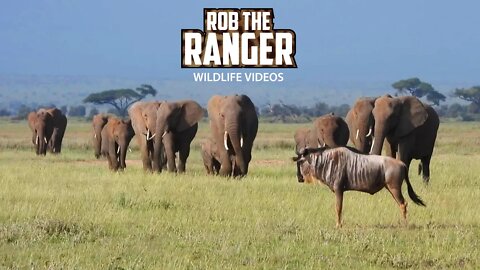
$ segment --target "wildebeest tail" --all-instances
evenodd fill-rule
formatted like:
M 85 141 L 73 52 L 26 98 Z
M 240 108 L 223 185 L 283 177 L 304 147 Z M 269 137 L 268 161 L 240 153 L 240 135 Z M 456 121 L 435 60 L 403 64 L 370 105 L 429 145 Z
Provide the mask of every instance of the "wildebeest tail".
M 423 206 L 426 206 L 424 202 L 421 199 L 414 191 L 412 186 L 409 180 L 408 172 L 408 168 L 405 165 L 405 179 L 407 186 L 408 194 L 409 196 L 415 204 Z

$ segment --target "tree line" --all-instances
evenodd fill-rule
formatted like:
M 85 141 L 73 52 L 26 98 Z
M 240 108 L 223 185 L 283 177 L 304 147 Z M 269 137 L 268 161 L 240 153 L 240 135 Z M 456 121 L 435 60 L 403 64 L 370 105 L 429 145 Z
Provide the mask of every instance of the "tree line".
M 470 103 L 467 105 L 462 105 L 457 103 L 449 104 L 440 104 L 446 101 L 447 97 L 436 90 L 432 85 L 417 78 L 410 78 L 395 82 L 391 85 L 394 90 L 393 96 L 406 95 L 410 95 L 415 96 L 421 99 L 426 103 L 433 106 L 438 113 L 440 117 L 453 118 L 464 121 L 480 120 L 480 86 L 475 86 L 468 88 L 458 88 L 452 91 L 450 97 L 457 97 Z M 95 107 L 91 108 L 88 112 L 85 104 L 92 104 L 92 106 L 101 106 L 106 105 L 110 106 L 107 112 L 113 114 L 123 117 L 127 117 L 127 111 L 130 105 L 136 102 L 144 99 L 148 96 L 155 97 L 158 91 L 150 85 L 146 84 L 142 84 L 134 89 L 127 88 L 123 89 L 112 89 L 90 94 L 83 101 L 84 104 L 69 107 L 63 106 L 58 107 L 53 104 L 46 104 L 38 107 L 57 107 L 65 114 L 72 117 L 84 117 L 90 119 L 100 111 Z M 350 108 L 350 105 L 346 104 L 335 106 L 329 105 L 323 102 L 319 102 L 309 106 L 290 104 L 286 104 L 281 101 L 273 104 L 264 104 L 257 108 L 257 113 L 267 121 L 276 122 L 305 122 L 324 114 L 331 113 L 344 117 Z M 10 116 L 16 119 L 25 119 L 29 112 L 37 109 L 22 105 L 15 114 L 9 111 L 4 108 L 0 108 L 0 116 Z

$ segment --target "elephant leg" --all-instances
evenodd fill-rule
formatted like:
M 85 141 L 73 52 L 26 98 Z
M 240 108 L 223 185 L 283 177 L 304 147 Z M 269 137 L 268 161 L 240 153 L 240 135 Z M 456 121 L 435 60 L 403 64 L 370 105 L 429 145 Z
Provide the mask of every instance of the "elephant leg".
M 219 162 L 215 159 L 213 159 L 212 162 L 212 172 L 214 175 L 218 175 L 219 174 L 220 166 L 221 166 Z
M 428 184 L 430 179 L 430 172 L 429 168 L 431 157 L 432 156 L 428 156 L 421 159 L 422 170 L 423 180 L 425 184 Z
M 147 145 L 147 141 L 145 139 L 142 135 L 138 135 L 140 136 L 138 142 L 140 146 L 140 148 L 142 160 L 144 170 L 152 172 L 152 166 L 150 157 Z
M 163 140 L 164 148 L 167 161 L 167 168 L 169 172 L 176 172 L 177 170 L 175 160 L 175 154 L 174 147 L 173 136 L 172 132 L 168 132 L 168 133 L 164 135 Z
M 219 173 L 222 176 L 227 176 L 227 177 L 231 176 L 232 172 L 232 163 L 229 155 L 228 152 L 225 151 L 225 152 L 221 154 L 220 168 Z
M 178 171 L 178 172 L 183 173 L 185 172 L 186 166 L 186 162 L 188 158 L 190 151 L 190 146 L 188 145 L 182 145 L 179 151 L 179 159 L 177 167 Z
M 111 163 L 111 169 L 117 172 L 119 165 L 117 153 L 117 145 L 114 140 L 111 141 L 109 145 L 109 152 L 108 156 Z

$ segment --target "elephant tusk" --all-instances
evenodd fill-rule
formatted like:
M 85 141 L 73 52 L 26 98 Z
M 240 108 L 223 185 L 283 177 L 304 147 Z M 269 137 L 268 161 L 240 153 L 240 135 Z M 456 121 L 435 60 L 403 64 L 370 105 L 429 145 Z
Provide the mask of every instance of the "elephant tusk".
M 44 137 L 45 144 L 46 143 L 48 143 L 46 137 Z
M 326 145 L 326 143 L 324 142 L 322 147 L 325 147 Z
M 163 135 L 162 133 L 162 139 L 167 133 L 167 131 L 164 131 Z
M 224 146 L 226 150 L 229 150 L 227 142 L 228 137 L 228 133 L 229 132 L 225 131 L 224 136 Z
M 371 154 L 374 147 L 375 139 L 376 138 L 373 138 L 371 147 L 370 151 L 370 155 Z
M 132 152 L 131 148 L 129 146 L 128 151 L 131 152 Z
M 359 130 L 358 128 L 356 131 L 356 135 L 355 139 L 358 140 Z
M 153 133 L 153 134 L 150 138 L 149 140 L 153 139 L 155 137 L 156 133 Z
M 240 146 L 243 147 L 243 136 L 241 136 L 240 141 Z
M 117 154 L 121 153 L 120 152 L 120 146 L 118 146 L 117 150 Z
M 151 139 L 149 137 L 150 133 L 150 132 L 147 128 L 146 139 L 147 141 Z
M 37 134 L 36 138 L 35 145 L 38 145 L 39 141 L 39 137 Z
M 368 134 L 365 136 L 368 137 L 371 136 L 372 133 L 372 128 L 370 126 Z M 359 132 L 357 131 L 357 132 Z M 358 134 L 358 133 L 357 134 Z
M 95 140 L 97 138 L 97 134 L 95 132 L 94 136 Z

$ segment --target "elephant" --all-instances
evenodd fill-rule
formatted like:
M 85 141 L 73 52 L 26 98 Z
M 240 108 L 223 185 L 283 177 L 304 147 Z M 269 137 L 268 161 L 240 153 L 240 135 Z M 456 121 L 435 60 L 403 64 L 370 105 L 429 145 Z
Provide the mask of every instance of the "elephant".
M 104 127 L 101 132 L 101 154 L 107 158 L 110 169 L 114 171 L 126 169 L 125 159 L 129 144 L 131 140 L 135 134 L 131 124 L 131 120 L 122 120 L 115 117 L 109 117 Z
M 155 158 L 158 165 L 160 157 L 154 157 L 154 143 L 153 139 L 155 136 L 156 125 L 157 111 L 161 104 L 162 103 L 157 101 L 143 102 L 140 101 L 135 103 L 129 108 L 128 113 L 131 120 L 132 126 L 137 137 L 137 141 L 139 145 L 142 159 L 143 167 L 145 171 L 152 171 L 154 160 Z
M 356 149 L 363 153 L 367 154 L 371 149 L 372 140 L 373 136 L 374 123 L 374 118 L 372 112 L 375 102 L 376 98 L 364 97 L 357 99 L 353 106 L 349 111 L 346 116 L 346 120 L 350 133 L 350 141 L 352 142 Z
M 107 123 L 109 118 L 109 116 L 104 114 L 98 114 L 93 117 L 92 122 L 93 129 L 94 135 L 93 137 L 94 154 L 97 159 L 100 157 L 101 153 L 102 138 L 101 135 L 102 130 Z
M 313 131 L 312 133 L 312 128 L 301 128 L 297 129 L 294 135 L 295 145 L 295 151 L 298 152 L 302 149 L 307 148 L 317 148 L 319 143 L 314 133 Z
M 62 143 L 67 124 L 67 118 L 58 108 L 52 108 L 46 109 L 42 108 L 35 112 L 29 113 L 28 118 L 29 126 L 32 132 L 32 142 L 35 146 L 37 155 L 46 155 L 47 147 L 50 153 L 57 154 L 61 153 Z
M 313 123 L 312 135 L 316 137 L 318 144 L 321 144 L 321 146 L 328 146 L 332 148 L 335 147 L 344 146 L 348 143 L 349 135 L 349 129 L 347 123 L 340 117 L 336 116 L 332 113 L 318 117 Z
M 304 148 L 316 148 L 325 146 L 334 147 L 344 146 L 347 144 L 349 135 L 349 130 L 345 121 L 340 117 L 335 116 L 331 113 L 319 117 L 315 119 L 311 128 L 301 128 L 297 130 L 294 136 L 296 146 L 295 149 L 297 152 Z
M 201 153 L 205 168 L 207 172 L 207 174 L 212 174 L 216 175 L 219 173 L 220 167 L 220 159 L 216 143 L 210 138 L 207 138 L 201 145 Z
M 168 172 L 185 172 L 186 164 L 190 151 L 190 145 L 196 134 L 198 129 L 198 123 L 202 118 L 204 114 L 203 108 L 196 102 L 192 100 L 183 100 L 174 102 L 162 102 L 157 110 L 156 117 L 156 127 L 155 132 L 152 136 L 156 136 L 154 139 L 154 148 L 153 171 L 162 172 L 163 163 L 162 156 L 166 159 Z M 176 164 L 175 159 L 177 151 L 179 155 L 178 160 L 178 164 Z
M 439 126 L 439 118 L 436 112 L 431 106 L 425 105 L 417 98 L 412 96 L 393 97 L 386 95 L 376 99 L 372 112 L 375 120 L 374 137 L 370 154 L 380 155 L 381 153 L 384 140 L 386 139 L 390 145 L 391 149 L 392 157 L 396 156 L 398 150 L 398 158 L 405 163 L 408 169 L 412 159 L 420 159 L 419 172 L 423 171 L 423 177 L 424 183 L 428 183 L 430 178 L 430 170 L 429 166 Z
M 251 154 L 253 143 L 257 133 L 258 127 L 258 119 L 254 104 L 248 96 L 244 95 L 239 95 L 225 96 L 213 95 L 208 103 L 208 112 L 213 140 L 219 146 L 224 146 L 218 148 L 221 166 L 220 167 L 219 175 L 224 176 L 245 176 L 248 172 L 248 167 L 252 157 Z

